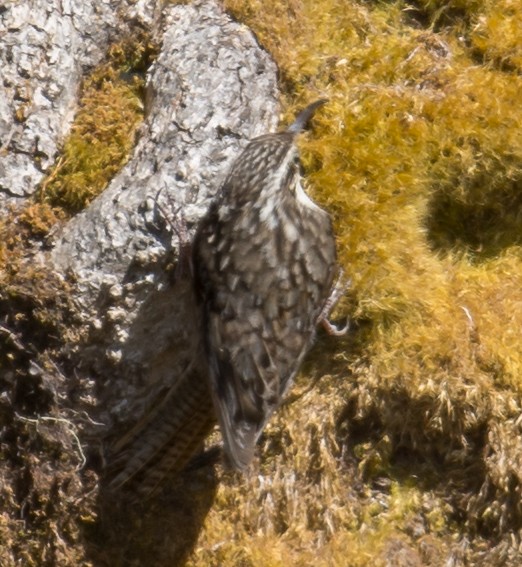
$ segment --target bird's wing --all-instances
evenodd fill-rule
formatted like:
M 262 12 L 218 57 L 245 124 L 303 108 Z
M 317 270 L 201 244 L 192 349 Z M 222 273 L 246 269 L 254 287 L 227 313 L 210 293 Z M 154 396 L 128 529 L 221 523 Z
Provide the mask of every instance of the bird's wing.
M 230 297 L 226 318 L 221 311 L 209 311 L 207 319 L 207 347 L 211 380 L 215 407 L 229 457 L 235 467 L 241 469 L 247 467 L 253 457 L 255 445 L 269 417 L 280 403 L 285 392 L 292 381 L 311 340 L 309 321 L 298 321 L 295 316 L 290 323 L 282 310 L 274 316 L 270 312 L 270 297 L 259 306 L 254 306 L 255 298 L 247 295 L 239 298 Z M 295 326 L 307 326 L 307 331 L 297 330 Z M 304 305 L 300 313 L 309 314 Z M 249 299 L 253 302 L 245 307 L 244 302 Z M 278 294 L 272 289 L 272 300 Z M 237 316 L 231 315 L 237 308 Z

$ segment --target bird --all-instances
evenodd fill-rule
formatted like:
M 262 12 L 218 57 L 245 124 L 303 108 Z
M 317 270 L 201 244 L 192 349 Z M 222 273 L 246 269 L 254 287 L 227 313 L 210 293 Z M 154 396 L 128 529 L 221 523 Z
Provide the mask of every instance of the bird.
M 214 409 L 221 432 L 227 463 L 235 470 L 245 470 L 254 458 L 256 445 L 268 420 L 281 404 L 315 338 L 317 325 L 321 323 L 335 334 L 343 333 L 328 323 L 328 315 L 343 289 L 333 281 L 338 272 L 335 237 L 330 215 L 311 199 L 304 190 L 299 153 L 296 143 L 299 134 L 306 129 L 316 110 L 327 101 L 322 99 L 307 106 L 285 130 L 260 136 L 250 141 L 232 165 L 217 195 L 197 228 L 192 251 L 195 293 L 202 310 L 202 334 Z
M 169 220 L 171 215 L 158 204 L 158 210 L 176 233 L 186 254 L 180 255 L 180 279 L 194 315 L 193 359 L 181 374 L 174 377 L 172 387 L 126 432 L 110 445 L 107 454 L 107 481 L 112 492 L 129 486 L 142 497 L 152 496 L 167 477 L 177 475 L 198 460 L 197 454 L 217 421 L 221 429 L 227 461 L 234 469 L 245 470 L 253 459 L 257 442 L 268 420 L 280 405 L 314 339 L 317 325 L 322 324 L 330 334 L 344 334 L 329 323 L 328 315 L 347 285 L 333 282 L 337 267 L 335 240 L 330 216 L 309 198 L 302 187 L 301 168 L 296 138 L 307 126 L 315 111 L 327 101 L 319 100 L 305 108 L 286 130 L 254 138 L 233 163 L 217 195 L 199 224 L 192 245 L 182 219 Z

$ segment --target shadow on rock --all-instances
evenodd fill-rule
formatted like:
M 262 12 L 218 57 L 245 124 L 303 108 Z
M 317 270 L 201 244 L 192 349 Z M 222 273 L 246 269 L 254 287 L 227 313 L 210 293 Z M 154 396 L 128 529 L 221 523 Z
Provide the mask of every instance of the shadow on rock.
M 189 469 L 163 485 L 161 489 L 149 498 L 140 498 L 138 493 L 128 489 L 112 493 L 102 489 L 98 498 L 99 514 L 98 521 L 86 530 L 88 557 L 95 567 L 136 567 L 141 566 L 160 567 L 165 566 L 174 567 L 184 565 L 193 550 L 206 517 L 213 503 L 217 487 L 217 481 L 212 464 L 195 469 Z

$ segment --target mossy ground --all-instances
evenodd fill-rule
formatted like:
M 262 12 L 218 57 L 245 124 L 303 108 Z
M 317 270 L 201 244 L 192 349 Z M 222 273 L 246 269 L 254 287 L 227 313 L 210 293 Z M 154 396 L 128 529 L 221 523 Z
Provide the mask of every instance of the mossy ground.
M 335 313 L 340 320 L 349 315 L 353 331 L 346 339 L 322 337 L 297 385 L 307 393 L 283 409 L 270 424 L 260 450 L 261 462 L 247 479 L 224 478 L 190 565 L 443 565 L 450 558 L 458 564 L 520 564 L 518 546 L 522 526 L 520 430 L 522 355 L 518 346 L 522 319 L 522 111 L 519 102 L 522 83 L 520 58 L 522 5 L 515 2 L 468 1 L 440 2 L 345 2 L 341 0 L 272 2 L 226 0 L 225 5 L 237 19 L 248 24 L 279 65 L 285 100 L 285 117 L 288 122 L 299 107 L 326 95 L 331 102 L 316 114 L 315 131 L 301 142 L 311 192 L 334 216 L 341 264 L 353 285 Z
M 83 527 L 94 524 L 98 513 L 96 508 L 97 478 L 94 472 L 83 468 L 85 457 L 79 437 L 88 417 L 74 408 L 74 400 L 82 395 L 83 385 L 74 370 L 68 366 L 68 349 L 77 342 L 78 315 L 70 299 L 70 284 L 53 272 L 38 253 L 48 247 L 53 228 L 83 207 L 101 192 L 127 159 L 134 144 L 134 133 L 143 116 L 142 91 L 145 71 L 155 50 L 144 33 L 138 31 L 134 37 L 111 46 L 106 60 L 85 79 L 80 95 L 79 108 L 70 136 L 65 142 L 62 155 L 34 197 L 22 206 L 3 211 L 0 227 L 0 461 L 0 563 L 6 566 L 64 567 L 93 565 L 87 557 Z

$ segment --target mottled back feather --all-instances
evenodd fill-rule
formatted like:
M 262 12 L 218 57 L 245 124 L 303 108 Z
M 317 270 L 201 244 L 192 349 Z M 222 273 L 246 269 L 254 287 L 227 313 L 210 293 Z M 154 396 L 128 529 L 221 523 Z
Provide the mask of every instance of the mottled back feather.
M 317 320 L 332 286 L 336 264 L 335 242 L 329 215 L 310 200 L 301 187 L 299 158 L 295 142 L 296 134 L 310 116 L 302 112 L 299 119 L 285 132 L 261 136 L 251 141 L 231 168 L 218 196 L 198 228 L 194 246 L 194 261 L 197 289 L 203 306 L 205 342 L 213 399 L 227 454 L 233 467 L 244 469 L 252 460 L 256 443 L 268 419 L 281 402 L 291 384 L 314 337 Z

